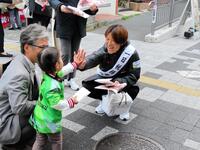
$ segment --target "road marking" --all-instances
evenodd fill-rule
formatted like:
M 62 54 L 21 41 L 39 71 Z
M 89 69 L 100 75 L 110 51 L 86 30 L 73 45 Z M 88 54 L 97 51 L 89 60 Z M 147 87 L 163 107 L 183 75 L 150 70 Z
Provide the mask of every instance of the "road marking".
M 183 145 L 187 147 L 191 148 L 195 150 L 199 150 L 200 148 L 200 143 L 189 139 L 186 139 Z
M 72 121 L 68 120 L 64 118 L 62 120 L 62 125 L 63 127 L 73 131 L 76 132 L 76 133 L 85 128 L 85 126 L 79 124 Z
M 196 90 L 185 86 L 180 85 L 166 81 L 161 80 L 148 77 L 144 76 L 141 76 L 140 80 L 143 84 L 144 83 L 152 85 L 163 88 L 176 91 L 177 92 L 192 96 L 200 97 L 200 90 Z

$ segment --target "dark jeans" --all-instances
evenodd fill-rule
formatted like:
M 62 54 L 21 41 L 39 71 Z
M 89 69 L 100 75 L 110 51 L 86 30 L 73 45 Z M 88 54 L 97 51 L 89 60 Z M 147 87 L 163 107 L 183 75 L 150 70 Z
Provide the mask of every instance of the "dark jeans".
M 101 77 L 97 75 L 94 75 L 82 81 L 82 85 L 91 92 L 88 96 L 93 98 L 96 99 L 102 100 L 102 95 L 106 95 L 107 93 L 107 91 L 105 90 L 95 89 L 96 85 L 97 86 L 101 84 L 94 81 L 94 80 L 102 78 L 103 77 Z M 133 86 L 128 87 L 130 88 L 124 88 L 123 91 L 127 92 L 130 96 L 132 99 L 133 100 L 134 100 L 139 92 L 139 86 L 135 85 Z
M 35 131 L 28 122 L 29 117 L 20 117 L 19 122 L 20 122 L 21 132 L 21 137 L 19 141 L 20 142 L 18 142 L 14 144 L 7 145 L 3 145 L 3 150 L 7 150 L 11 149 L 16 150 L 24 150 L 25 146 L 27 145 L 32 146 L 35 140 L 36 131 L 35 133 Z
M 0 18 L 0 53 L 4 52 L 4 32 L 1 20 Z M 0 10 L 0 15 L 1 13 L 1 8 Z

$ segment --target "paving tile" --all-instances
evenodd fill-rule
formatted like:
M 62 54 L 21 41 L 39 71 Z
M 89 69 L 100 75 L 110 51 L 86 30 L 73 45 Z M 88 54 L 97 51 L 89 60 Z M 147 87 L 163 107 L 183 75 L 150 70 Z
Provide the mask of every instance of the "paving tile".
M 175 63 L 176 59 L 171 58 L 166 61 L 166 62 L 173 63 Z
M 172 103 L 166 102 L 158 99 L 153 103 L 152 102 L 151 106 L 162 111 L 170 113 L 175 111 L 178 106 Z
M 134 105 L 132 105 L 132 107 L 133 109 L 138 108 L 142 110 L 146 109 L 149 105 L 150 107 L 151 102 L 144 100 L 138 98 Z
M 200 55 L 196 54 L 193 54 L 185 51 L 178 54 L 180 55 L 187 56 L 187 57 L 199 59 L 200 57 Z
M 98 116 L 92 113 L 85 111 L 81 109 L 77 110 L 76 112 L 74 112 L 71 114 L 65 117 L 65 119 L 75 122 L 84 126 L 88 126 L 90 122 L 93 123 L 94 123 L 94 122 L 98 117 L 102 117 L 100 116 Z
M 192 140 L 200 143 L 200 128 L 198 128 L 194 127 L 192 131 L 191 130 L 189 137 L 187 138 Z
M 178 55 L 172 57 L 172 59 L 179 59 L 192 63 L 195 59 L 185 56 L 181 55 L 178 54 Z
M 195 125 L 195 127 L 196 127 L 200 128 L 200 118 Z
M 154 134 L 160 137 L 168 139 L 171 137 L 174 132 L 176 128 L 175 127 L 164 124 L 163 123 L 160 127 L 155 130 L 153 134 Z
M 183 110 L 176 109 L 171 115 L 170 117 L 173 119 L 178 121 L 182 121 L 185 117 L 187 114 L 188 113 Z
M 71 109 L 66 109 L 62 111 L 62 116 L 65 117 L 75 112 L 84 106 L 85 104 L 80 103 L 78 104 L 73 108 Z
M 176 120 L 171 117 L 169 118 L 167 118 L 164 123 L 171 126 L 181 129 L 191 132 L 194 127 L 193 125 L 185 123 L 181 121 Z
M 150 106 L 151 107 L 149 107 L 140 114 L 143 116 L 145 116 L 149 118 L 160 122 L 164 122 L 166 119 L 167 117 L 168 119 L 169 115 L 167 112 L 162 111 Z
M 163 124 L 159 122 L 148 118 L 147 117 L 137 116 L 139 117 L 135 118 L 132 124 L 132 125 L 134 128 L 142 130 L 146 132 L 152 133 Z
M 178 84 L 184 86 L 189 87 L 193 89 L 195 89 L 199 86 L 199 82 L 196 81 L 196 80 L 185 78 L 182 79 L 182 80 L 178 82 Z
M 187 115 L 183 120 L 184 123 L 190 124 L 194 126 L 198 121 L 200 119 L 200 115 L 190 113 L 188 114 Z
M 165 75 L 159 78 L 159 80 L 166 81 L 172 83 L 176 83 L 177 84 L 184 78 L 178 74 L 174 74 L 176 75 L 172 74 L 170 75 Z
M 152 102 L 156 101 L 164 92 L 162 90 L 152 89 L 154 88 L 145 87 L 147 88 L 143 88 L 139 93 L 137 97 L 141 99 L 143 99 L 147 101 Z
M 176 91 L 169 90 L 163 94 L 160 98 L 161 100 L 172 103 L 178 105 L 186 107 L 184 108 L 189 108 L 197 110 L 200 110 L 200 102 L 198 97 L 197 97 L 186 95 L 185 94 L 176 92 Z
M 142 75 L 150 77 L 157 79 L 161 77 L 161 75 L 151 72 L 147 72 Z
M 178 70 L 186 70 L 186 69 L 188 65 L 187 64 L 183 64 L 183 60 L 177 59 L 176 58 L 176 62 L 172 63 L 166 62 L 164 62 L 156 67 L 156 68 L 165 70 L 173 72 L 176 72 Z
M 165 150 L 183 150 L 181 148 L 182 146 L 183 145 L 170 140 L 169 138 L 164 138 L 153 134 L 153 135 L 150 136 L 150 138 L 154 140 L 158 143 L 163 146 Z
M 187 131 L 182 129 L 176 128 L 175 130 L 170 137 L 170 141 L 171 140 L 181 144 L 184 143 L 184 142 L 188 137 L 190 133 L 190 132 Z

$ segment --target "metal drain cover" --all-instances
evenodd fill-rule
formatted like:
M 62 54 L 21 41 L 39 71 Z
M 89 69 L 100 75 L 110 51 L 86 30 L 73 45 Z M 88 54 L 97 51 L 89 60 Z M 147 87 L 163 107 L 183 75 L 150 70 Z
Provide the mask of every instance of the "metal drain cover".
M 131 133 L 119 132 L 121 133 L 117 133 L 111 134 L 105 137 L 98 142 L 95 146 L 95 150 L 164 150 L 164 149 L 161 145 L 149 138 L 147 138 L 143 136 Z

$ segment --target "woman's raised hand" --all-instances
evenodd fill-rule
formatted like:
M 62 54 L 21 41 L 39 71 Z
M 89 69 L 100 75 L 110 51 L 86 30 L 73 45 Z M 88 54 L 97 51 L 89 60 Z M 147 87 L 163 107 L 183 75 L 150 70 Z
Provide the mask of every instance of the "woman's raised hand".
M 75 51 L 74 56 L 74 58 L 73 56 L 74 61 L 78 66 L 84 62 L 85 60 L 85 56 L 86 54 L 84 50 L 83 49 L 79 49 L 76 54 L 76 52 Z

